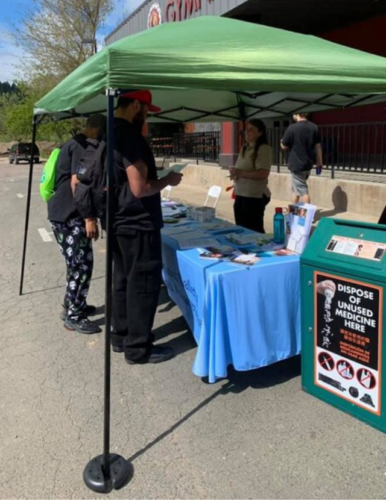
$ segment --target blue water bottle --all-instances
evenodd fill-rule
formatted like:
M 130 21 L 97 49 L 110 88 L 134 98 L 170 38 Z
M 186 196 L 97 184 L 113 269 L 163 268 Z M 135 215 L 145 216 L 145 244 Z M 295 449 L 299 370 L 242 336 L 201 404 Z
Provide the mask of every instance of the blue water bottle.
M 273 239 L 275 243 L 282 244 L 285 242 L 285 219 L 283 214 L 283 210 L 281 207 L 277 207 L 276 209 L 275 207 L 274 224 L 274 235 Z

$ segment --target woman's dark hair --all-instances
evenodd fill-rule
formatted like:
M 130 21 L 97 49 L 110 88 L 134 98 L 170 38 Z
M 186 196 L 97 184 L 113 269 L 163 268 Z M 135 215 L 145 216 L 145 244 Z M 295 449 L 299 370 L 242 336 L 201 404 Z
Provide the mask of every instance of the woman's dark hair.
M 249 124 L 260 131 L 262 135 L 258 138 L 255 144 L 254 150 L 252 158 L 253 162 L 254 165 L 255 163 L 258 155 L 258 151 L 261 145 L 270 144 L 268 143 L 266 126 L 265 124 L 262 120 L 258 119 L 253 119 L 248 121 Z M 244 158 L 245 153 L 248 146 L 247 144 L 244 144 L 242 151 L 242 157 Z

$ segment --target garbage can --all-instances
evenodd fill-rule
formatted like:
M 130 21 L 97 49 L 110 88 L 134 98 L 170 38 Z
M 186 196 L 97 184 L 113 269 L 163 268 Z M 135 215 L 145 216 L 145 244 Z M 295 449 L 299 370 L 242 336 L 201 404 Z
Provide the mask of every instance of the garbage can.
M 381 225 L 326 218 L 320 221 L 301 258 L 302 342 L 302 384 L 305 391 L 385 432 L 386 424 L 382 382 L 384 349 L 383 333 L 384 288 L 386 284 L 386 226 Z

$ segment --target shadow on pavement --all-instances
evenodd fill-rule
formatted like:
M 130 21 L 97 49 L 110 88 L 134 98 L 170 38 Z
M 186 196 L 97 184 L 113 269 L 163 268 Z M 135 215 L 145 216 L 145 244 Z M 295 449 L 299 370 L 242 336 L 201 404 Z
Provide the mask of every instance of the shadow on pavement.
M 233 386 L 230 392 L 237 393 L 244 391 L 248 388 L 257 389 L 266 388 L 285 383 L 294 378 L 300 376 L 301 370 L 301 357 L 298 355 L 271 365 L 253 370 L 241 372 L 242 371 L 236 371 L 232 366 L 228 367 L 228 376 L 226 380 L 232 382 Z M 201 381 L 206 382 L 206 377 Z
M 153 330 L 154 335 L 156 340 L 160 340 L 168 336 L 185 331 L 190 331 L 188 326 L 183 316 L 177 317 L 165 324 Z M 194 336 L 191 334 L 192 338 Z
M 187 331 L 163 344 L 156 344 L 159 345 L 166 345 L 173 348 L 176 356 L 184 353 L 197 347 L 192 334 L 188 329 Z
M 138 458 L 156 445 L 186 422 L 193 416 L 209 404 L 219 396 L 227 396 L 229 393 L 236 394 L 240 393 L 249 388 L 258 389 L 265 388 L 286 382 L 300 375 L 300 356 L 296 356 L 287 360 L 262 368 L 246 372 L 238 372 L 231 368 L 228 369 L 228 378 L 217 382 L 222 384 L 220 388 L 210 396 L 203 401 L 168 429 L 140 450 L 127 459 L 132 462 Z
M 35 290 L 23 292 L 22 296 L 26 295 L 30 295 L 38 293 L 42 293 L 45 292 L 62 288 L 64 293 L 66 286 L 64 282 L 63 284 L 57 285 L 55 286 L 42 289 Z M 92 278 L 91 282 L 92 281 L 100 280 L 105 278 L 105 276 L 100 276 L 98 277 Z

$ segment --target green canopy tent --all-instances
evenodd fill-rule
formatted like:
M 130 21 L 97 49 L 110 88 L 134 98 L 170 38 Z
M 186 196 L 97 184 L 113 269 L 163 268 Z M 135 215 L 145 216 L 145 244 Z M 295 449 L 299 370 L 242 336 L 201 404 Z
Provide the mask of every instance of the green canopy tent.
M 121 40 L 109 46 L 89 59 L 66 78 L 35 105 L 33 135 L 35 141 L 37 125 L 47 119 L 63 119 L 107 111 L 108 101 L 113 109 L 117 97 L 123 91 L 146 88 L 151 89 L 156 103 L 162 108 L 162 112 L 150 118 L 149 122 L 181 122 L 226 121 L 285 116 L 302 111 L 312 112 L 386 101 L 386 59 L 342 46 L 314 37 L 225 18 L 208 16 L 179 23 L 165 24 Z M 30 166 L 20 287 L 20 295 L 23 290 L 24 273 L 33 167 Z
M 381 101 L 385 99 L 386 85 L 386 59 L 348 48 L 314 37 L 225 18 L 208 16 L 179 23 L 165 24 L 115 42 L 89 59 L 36 104 L 35 115 L 54 115 L 59 118 L 90 114 L 106 109 L 105 89 L 129 89 L 148 88 L 153 91 L 154 99 L 163 110 L 151 121 L 220 121 L 239 120 L 242 106 L 246 117 L 253 115 L 260 118 L 292 113 L 300 109 L 315 111 Z
M 89 59 L 66 78 L 35 105 L 32 143 L 36 142 L 36 125 L 47 119 L 63 119 L 103 112 L 108 113 L 108 189 L 106 275 L 106 353 L 104 454 L 93 461 L 95 468 L 85 480 L 89 487 L 98 491 L 106 491 L 108 480 L 111 487 L 118 487 L 128 473 L 127 464 L 118 458 L 118 481 L 111 485 L 109 474 L 112 459 L 109 453 L 110 350 L 112 252 L 111 219 L 113 152 L 113 113 L 117 97 L 124 91 L 147 88 L 153 92 L 154 101 L 163 111 L 151 117 L 150 122 L 184 122 L 245 120 L 252 117 L 265 118 L 287 115 L 302 111 L 318 111 L 386 101 L 386 59 L 338 45 L 316 38 L 220 17 L 202 17 L 184 22 L 166 24 L 121 40 L 109 46 Z M 31 195 L 33 165 L 31 161 L 29 178 L 20 289 L 22 295 Z M 103 464 L 104 482 L 98 482 L 95 478 Z

